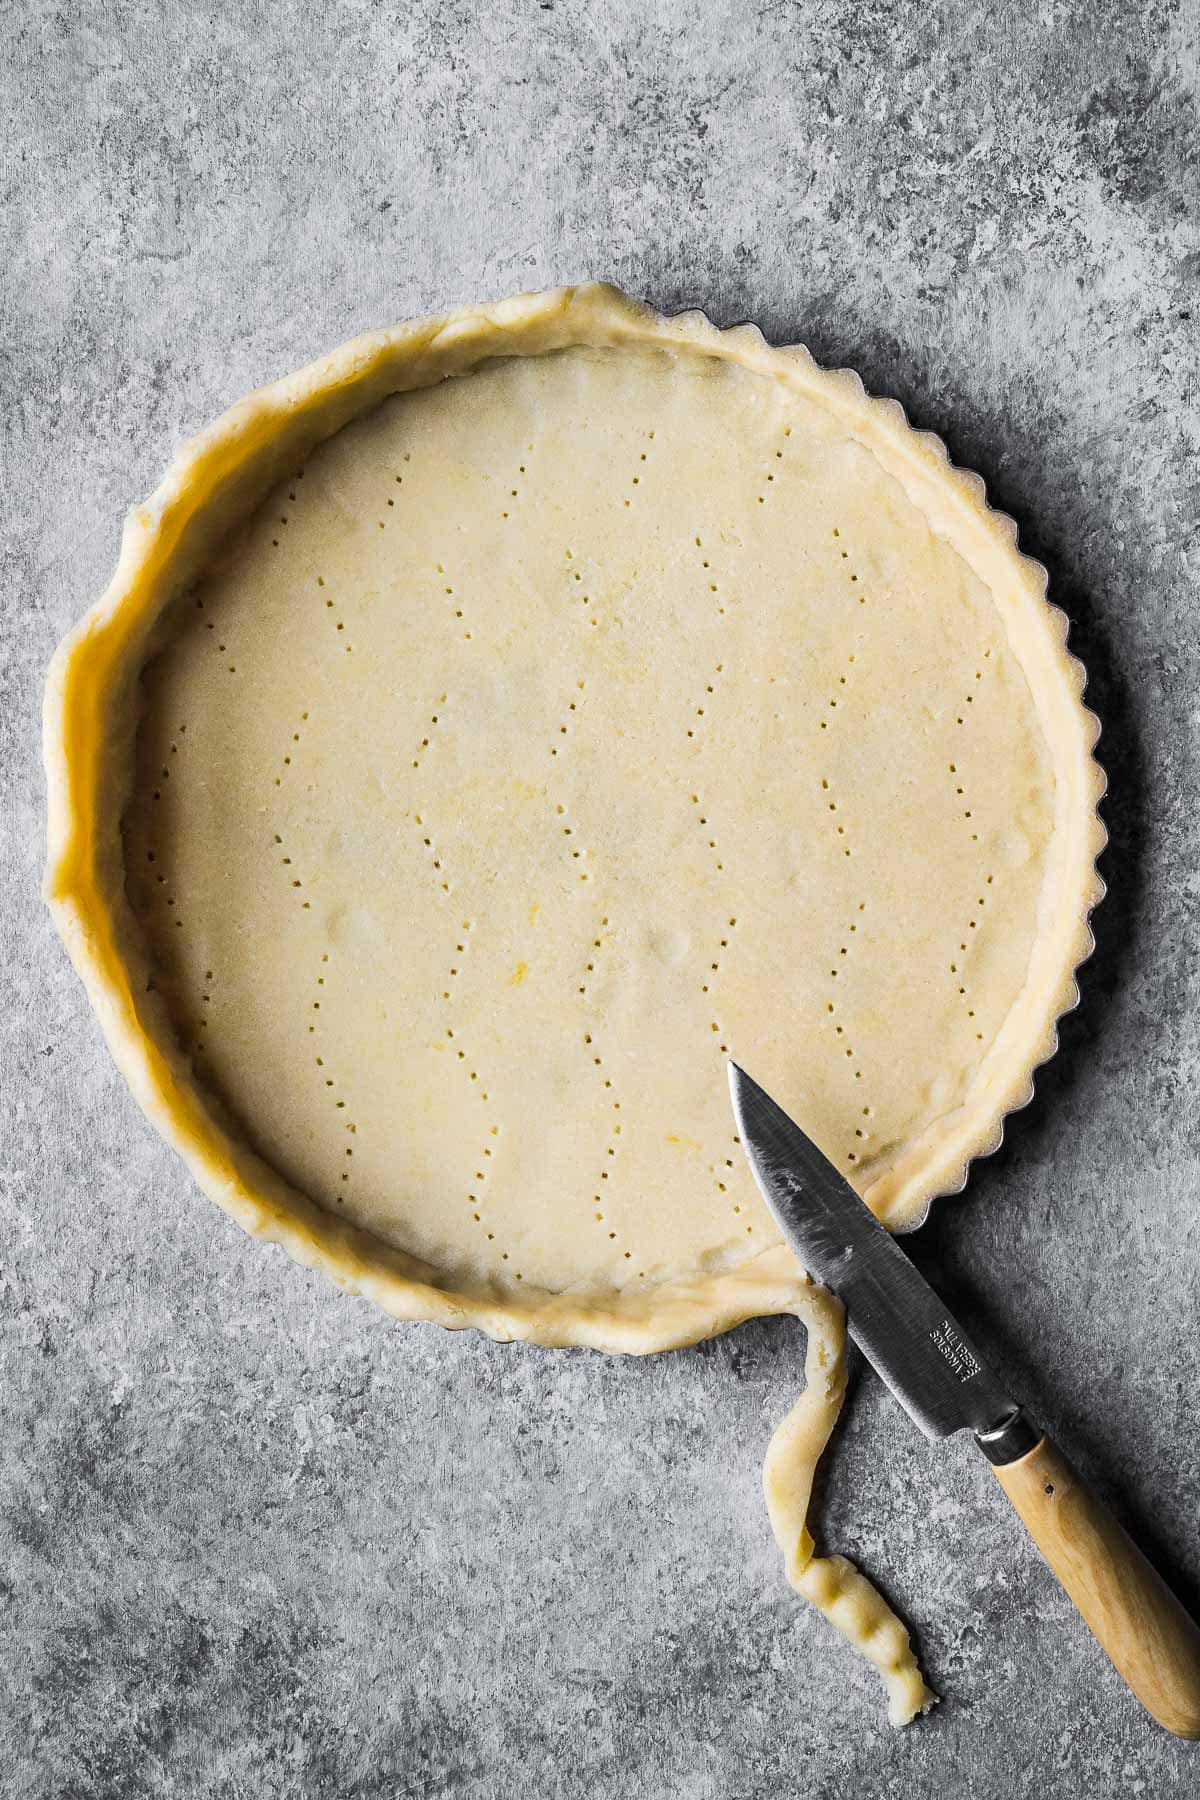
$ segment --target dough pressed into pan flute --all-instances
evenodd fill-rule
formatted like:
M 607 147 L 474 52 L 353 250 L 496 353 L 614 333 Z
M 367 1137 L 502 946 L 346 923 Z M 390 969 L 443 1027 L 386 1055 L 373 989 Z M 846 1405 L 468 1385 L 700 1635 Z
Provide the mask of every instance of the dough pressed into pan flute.
M 551 1343 L 645 1352 L 693 1342 L 758 1313 L 794 1311 L 807 1325 L 806 1389 L 767 1458 L 767 1500 L 792 1581 L 884 1672 L 897 1722 L 929 1701 L 902 1625 L 845 1559 L 817 1557 L 804 1520 L 812 1472 L 839 1409 L 843 1382 L 841 1309 L 797 1267 L 756 1194 L 732 1127 L 724 1064 L 734 1054 L 790 1109 L 891 1228 L 909 1227 L 988 1150 L 1053 1044 L 1098 893 L 1095 729 L 1043 579 L 972 478 L 851 376 L 693 315 L 666 321 L 601 286 L 519 299 L 366 337 L 243 403 L 184 449 L 157 495 L 131 517 L 113 586 L 58 652 L 48 689 L 49 901 L 137 1099 L 209 1193 L 244 1225 L 395 1313 Z

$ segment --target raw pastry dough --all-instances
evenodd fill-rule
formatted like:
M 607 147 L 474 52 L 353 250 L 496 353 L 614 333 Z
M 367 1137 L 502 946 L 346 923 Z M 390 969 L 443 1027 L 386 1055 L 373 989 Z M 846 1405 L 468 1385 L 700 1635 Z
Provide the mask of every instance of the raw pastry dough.
M 692 1342 L 761 1312 L 793 1311 L 808 1327 L 807 1391 L 772 1443 L 764 1476 L 771 1519 L 794 1584 L 882 1669 L 897 1723 L 929 1701 L 902 1625 L 843 1558 L 817 1559 L 804 1521 L 811 1473 L 841 1404 L 841 1310 L 799 1272 L 759 1200 L 733 1134 L 723 1064 L 735 1052 L 803 1122 L 891 1227 L 909 1227 L 989 1149 L 1053 1043 L 1098 891 L 1095 729 L 1039 568 L 1016 554 L 1014 530 L 895 406 L 746 328 L 720 334 L 699 316 L 663 320 L 602 286 L 527 297 L 363 338 L 245 402 L 184 449 L 158 494 L 130 519 L 112 587 L 57 653 L 46 700 L 51 845 L 46 893 L 122 1069 L 150 1118 L 237 1221 L 397 1314 L 542 1341 L 640 1353 Z

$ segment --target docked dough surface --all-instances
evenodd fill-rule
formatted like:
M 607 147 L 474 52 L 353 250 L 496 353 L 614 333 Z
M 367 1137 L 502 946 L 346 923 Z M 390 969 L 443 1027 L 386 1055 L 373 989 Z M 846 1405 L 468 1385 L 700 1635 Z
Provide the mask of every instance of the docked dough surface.
M 992 595 L 883 468 L 818 406 L 729 364 L 659 352 L 579 349 L 492 364 L 467 378 L 392 399 L 321 446 L 280 485 L 180 611 L 177 630 L 147 672 L 135 794 L 125 823 L 131 893 L 198 1072 L 229 1101 L 265 1157 L 318 1202 L 451 1274 L 457 1287 L 611 1288 L 730 1268 L 777 1240 L 733 1137 L 723 1062 L 734 1053 L 773 1088 L 884 1215 L 914 1191 L 905 1158 L 965 1101 L 1026 983 L 1054 822 L 1054 777 L 1028 685 Z

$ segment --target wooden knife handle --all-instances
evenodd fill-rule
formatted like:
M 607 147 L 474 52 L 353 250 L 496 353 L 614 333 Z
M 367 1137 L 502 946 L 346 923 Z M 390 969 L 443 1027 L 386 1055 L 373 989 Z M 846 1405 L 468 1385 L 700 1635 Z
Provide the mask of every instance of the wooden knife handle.
M 1181 1738 L 1200 1739 L 1200 1629 L 1100 1499 L 1049 1438 L 1045 1437 L 1016 1461 L 994 1467 L 996 1477 L 1046 1561 L 1129 1688 L 1160 1724 Z

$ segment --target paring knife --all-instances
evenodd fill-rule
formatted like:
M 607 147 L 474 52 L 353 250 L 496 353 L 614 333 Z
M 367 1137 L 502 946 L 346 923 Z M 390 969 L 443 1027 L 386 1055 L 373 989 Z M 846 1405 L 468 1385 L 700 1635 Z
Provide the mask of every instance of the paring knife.
M 969 1428 L 1045 1560 L 1130 1689 L 1159 1723 L 1180 1737 L 1200 1740 L 1200 1629 L 1095 1493 L 997 1380 L 963 1328 L 837 1169 L 769 1095 L 732 1061 L 728 1072 L 738 1131 L 758 1187 L 793 1251 L 808 1272 L 843 1300 L 850 1335 L 913 1419 L 933 1439 Z

